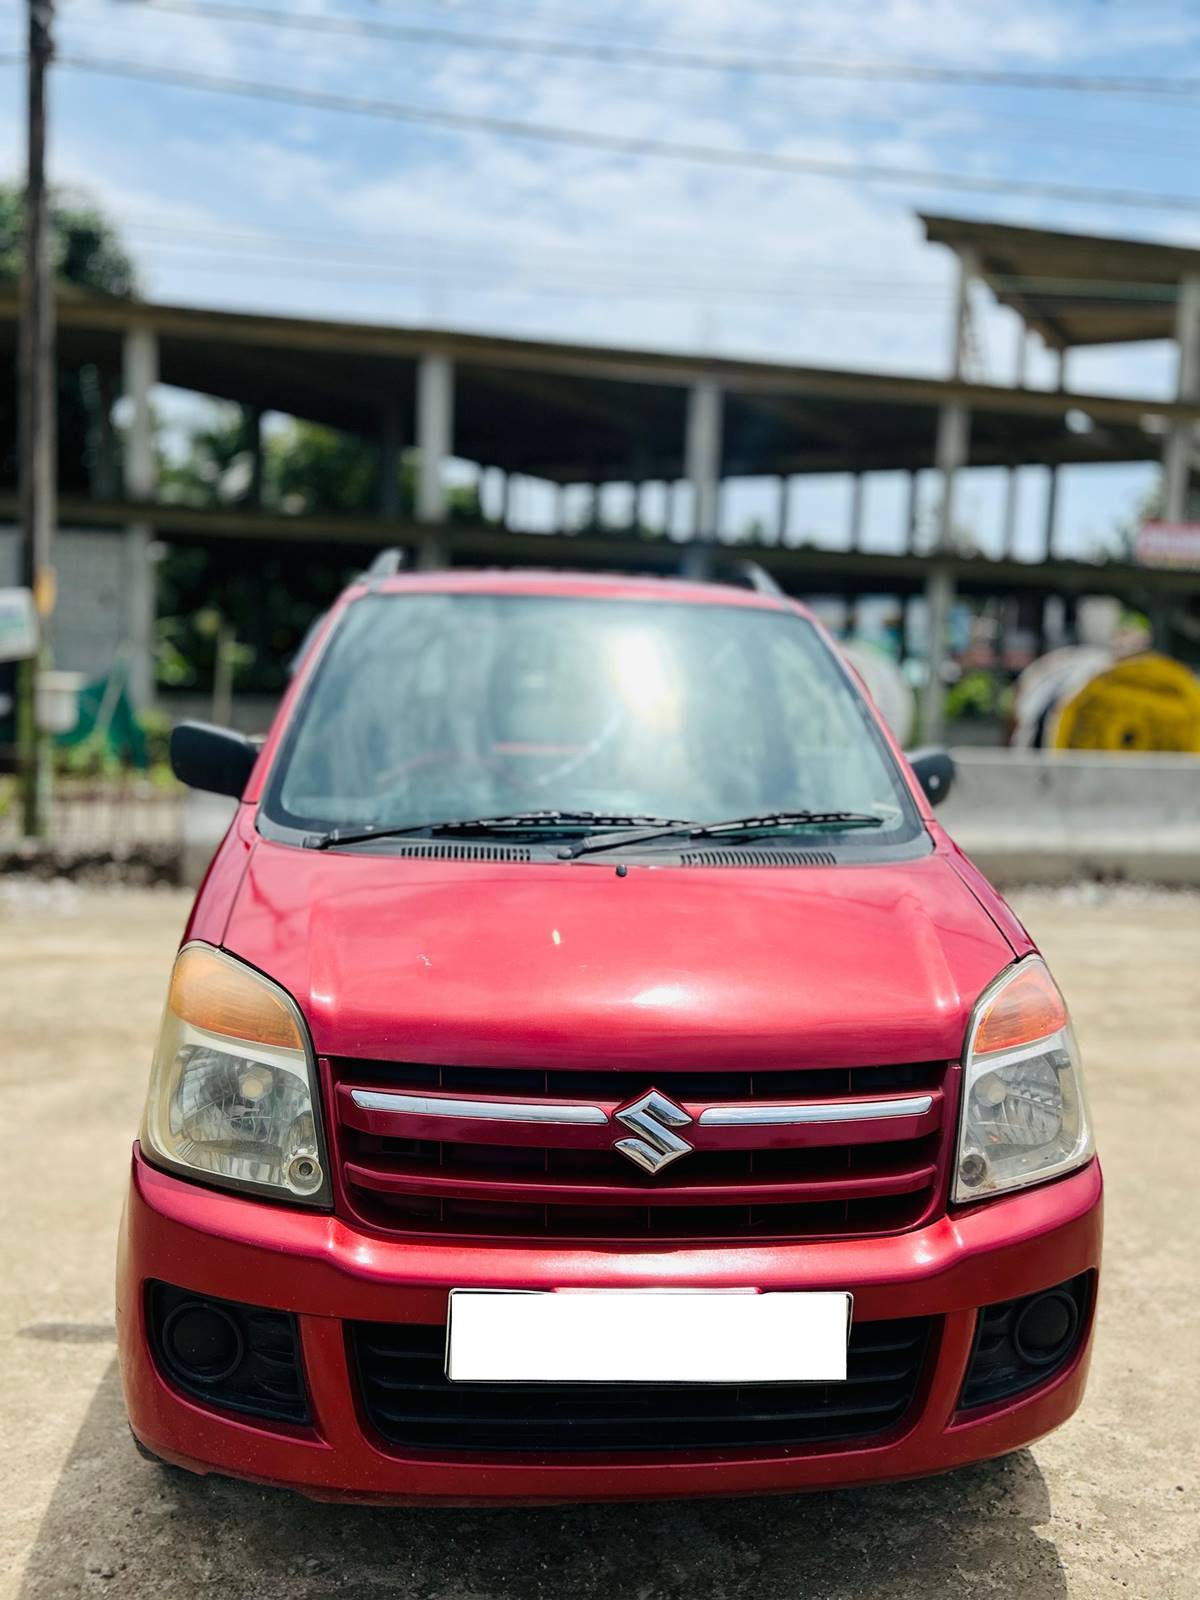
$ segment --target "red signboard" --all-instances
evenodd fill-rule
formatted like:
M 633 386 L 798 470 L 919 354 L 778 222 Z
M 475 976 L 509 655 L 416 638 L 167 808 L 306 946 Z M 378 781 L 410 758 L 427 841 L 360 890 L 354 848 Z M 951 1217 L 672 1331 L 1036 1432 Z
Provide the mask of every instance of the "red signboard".
M 1138 532 L 1136 544 L 1136 557 L 1142 564 L 1163 567 L 1200 568 L 1200 523 L 1178 523 L 1150 522 L 1142 525 Z

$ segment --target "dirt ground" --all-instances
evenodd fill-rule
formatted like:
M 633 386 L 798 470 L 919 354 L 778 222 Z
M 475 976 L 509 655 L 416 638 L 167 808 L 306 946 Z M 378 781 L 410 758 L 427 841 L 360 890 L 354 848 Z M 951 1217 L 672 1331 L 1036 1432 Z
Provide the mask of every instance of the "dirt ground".
M 0 1123 L 6 1139 L 0 1174 L 4 1224 L 0 1312 L 0 1596 L 34 1600 L 93 1594 L 160 1600 L 211 1593 L 238 1600 L 309 1600 L 328 1595 L 476 1600 L 661 1600 L 969 1600 L 1000 1596 L 1036 1600 L 1118 1595 L 1144 1600 L 1200 1598 L 1200 1316 L 1196 1026 L 1200 987 L 1200 897 L 1132 891 L 1027 892 L 1013 897 L 1071 1000 L 1085 1053 L 1108 1183 L 1106 1270 L 1091 1387 L 1083 1410 L 1068 1426 L 1030 1451 L 942 1478 L 884 1488 L 795 1498 L 529 1511 L 392 1511 L 315 1505 L 282 1493 L 164 1473 L 135 1456 L 125 1428 L 113 1353 L 113 1251 L 130 1137 L 138 1118 L 152 1039 L 187 897 L 172 891 L 81 890 L 0 879 Z

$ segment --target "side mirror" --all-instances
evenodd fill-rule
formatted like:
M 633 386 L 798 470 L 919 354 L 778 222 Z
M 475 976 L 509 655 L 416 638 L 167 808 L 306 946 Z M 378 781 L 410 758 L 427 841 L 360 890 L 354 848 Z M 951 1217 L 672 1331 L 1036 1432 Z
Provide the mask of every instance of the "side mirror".
M 235 731 L 196 721 L 184 721 L 172 729 L 169 740 L 170 765 L 176 777 L 189 787 L 240 799 L 245 788 L 258 755 L 258 745 L 251 739 Z
M 956 771 L 954 760 L 946 749 L 932 747 L 912 752 L 908 757 L 915 775 L 930 804 L 935 807 L 944 800 L 952 787 Z

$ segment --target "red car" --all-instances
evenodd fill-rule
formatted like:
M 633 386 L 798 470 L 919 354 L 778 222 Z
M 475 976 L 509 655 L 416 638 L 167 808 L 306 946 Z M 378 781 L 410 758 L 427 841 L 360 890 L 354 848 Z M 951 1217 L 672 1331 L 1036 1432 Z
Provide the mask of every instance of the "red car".
M 789 1491 L 927 1474 L 1022 1447 L 1067 1419 L 1084 1393 L 1101 1247 L 1101 1184 L 1068 1009 L 1014 914 L 932 819 L 949 767 L 936 753 L 907 763 L 835 648 L 804 608 L 781 596 L 715 585 L 525 573 L 396 575 L 385 560 L 347 591 L 312 640 L 265 745 L 195 723 L 175 730 L 172 759 L 182 779 L 241 800 L 196 901 L 172 975 L 122 1229 L 117 1307 L 126 1402 L 135 1440 L 164 1463 L 292 1487 L 315 1497 L 410 1502 L 540 1502 Z

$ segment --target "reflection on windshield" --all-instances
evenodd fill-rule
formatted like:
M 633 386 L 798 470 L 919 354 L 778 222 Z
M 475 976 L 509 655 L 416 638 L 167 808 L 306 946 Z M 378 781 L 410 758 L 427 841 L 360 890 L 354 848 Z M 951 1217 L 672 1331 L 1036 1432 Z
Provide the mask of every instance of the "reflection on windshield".
M 914 818 L 890 759 L 812 625 L 794 616 L 749 607 L 506 595 L 368 595 L 350 606 L 317 671 L 272 780 L 267 809 L 279 821 L 301 827 L 395 826 L 538 808 L 701 819 L 808 808 L 878 812 L 892 834 L 912 831 Z

